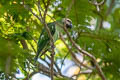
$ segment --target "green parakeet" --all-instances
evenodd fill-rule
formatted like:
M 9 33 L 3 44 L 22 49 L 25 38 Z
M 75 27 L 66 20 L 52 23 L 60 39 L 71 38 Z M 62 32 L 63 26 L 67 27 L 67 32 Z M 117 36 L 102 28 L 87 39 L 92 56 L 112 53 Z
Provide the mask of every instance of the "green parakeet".
M 62 32 L 63 32 L 63 30 L 60 26 L 60 25 L 64 27 L 64 24 L 66 28 L 72 28 L 72 24 L 71 20 L 67 18 L 63 18 L 63 19 L 55 21 L 55 22 L 48 23 L 47 25 L 53 37 L 54 41 L 55 42 L 59 37 L 59 33 Z M 42 53 L 43 49 L 49 46 L 50 46 L 50 38 L 46 29 L 45 28 L 44 26 L 43 28 L 39 38 L 37 46 L 37 54 L 35 58 L 35 61 L 37 61 L 39 55 L 42 56 Z

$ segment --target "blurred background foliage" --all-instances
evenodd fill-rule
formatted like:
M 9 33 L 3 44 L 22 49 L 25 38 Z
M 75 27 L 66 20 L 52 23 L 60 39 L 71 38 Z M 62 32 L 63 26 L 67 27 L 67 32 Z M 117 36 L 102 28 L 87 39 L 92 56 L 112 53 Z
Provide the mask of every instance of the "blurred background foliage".
M 94 4 L 91 3 L 95 0 L 73 0 L 74 2 L 73 4 L 72 0 L 50 0 L 51 2 L 49 6 L 48 13 L 47 12 L 46 22 L 50 22 L 54 21 L 47 15 L 49 15 L 57 20 L 66 17 L 66 16 L 72 20 L 74 26 L 70 33 L 71 36 L 77 44 L 81 46 L 81 48 L 89 52 L 94 55 L 99 60 L 98 64 L 99 63 L 105 75 L 108 80 L 119 80 L 120 74 L 120 63 L 119 65 L 120 59 L 120 1 L 118 0 L 105 0 L 105 3 L 99 6 L 100 11 Z M 4 1 L 6 0 L 0 0 L 0 80 L 4 80 L 4 78 L 10 78 L 10 79 L 14 78 L 19 79 L 14 75 L 20 72 L 16 70 L 18 69 L 24 74 L 24 78 L 28 77 L 28 73 L 30 73 L 34 70 L 33 68 L 33 64 L 30 63 L 34 61 L 33 59 L 35 55 L 36 49 L 37 44 L 36 44 L 40 33 L 43 26 L 39 20 L 33 15 L 32 16 L 31 12 L 24 8 L 24 4 L 28 5 L 36 14 L 40 14 L 38 12 L 37 6 L 36 4 L 37 0 L 10 0 Z M 59 39 L 55 44 L 56 46 L 56 50 L 55 48 L 56 53 L 55 58 L 56 62 L 60 60 L 60 61 L 64 61 L 63 60 L 67 54 L 69 55 L 65 58 L 72 61 L 72 58 L 63 42 Z M 87 77 L 89 77 L 89 74 L 80 74 L 77 76 L 77 80 L 87 80 Z M 89 80 L 100 80 L 100 79 L 97 74 L 93 72 L 92 75 Z M 42 4 L 40 4 L 43 9 L 45 9 L 45 6 L 44 1 L 46 4 L 47 0 L 40 0 Z M 66 41 L 69 46 L 73 46 L 72 45 L 66 37 Z M 69 80 L 66 78 L 56 78 L 56 80 Z M 72 48 L 72 49 L 76 54 L 76 49 Z M 91 60 L 86 57 L 85 56 L 85 60 Z M 100 2 L 103 0 L 98 0 L 96 1 Z M 69 10 L 69 6 L 73 6 L 70 8 Z

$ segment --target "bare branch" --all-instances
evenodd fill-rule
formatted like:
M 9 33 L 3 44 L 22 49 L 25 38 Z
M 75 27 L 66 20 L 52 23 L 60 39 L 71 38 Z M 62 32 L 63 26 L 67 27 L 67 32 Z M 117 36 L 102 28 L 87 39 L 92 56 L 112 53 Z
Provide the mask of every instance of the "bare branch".
M 111 0 L 111 2 L 108 9 L 107 8 L 106 16 L 108 16 L 111 12 L 114 6 L 115 2 L 115 0 Z
M 90 3 L 96 6 L 100 6 L 104 4 L 106 1 L 107 0 L 102 0 L 102 1 L 98 3 L 96 0 L 92 1 L 87 0 L 90 2 Z
M 51 74 L 50 72 L 51 76 L 51 80 L 54 80 L 53 77 L 54 70 L 53 72 L 54 59 L 55 51 L 54 50 L 55 46 L 54 45 L 54 41 L 50 31 L 46 23 L 45 22 L 47 12 L 50 2 L 50 0 L 48 0 L 47 3 L 46 7 L 45 5 L 45 10 L 44 14 L 43 18 L 44 16 L 43 21 L 44 23 L 42 24 L 44 24 L 50 38 L 51 46 L 52 51 L 51 56 L 51 72 L 50 70 Z
M 95 6 L 96 6 L 97 11 L 100 12 L 100 6 L 105 5 L 103 4 L 107 1 L 105 0 L 100 1 L 102 2 L 97 2 L 97 0 L 92 0 L 94 1 L 88 1 Z

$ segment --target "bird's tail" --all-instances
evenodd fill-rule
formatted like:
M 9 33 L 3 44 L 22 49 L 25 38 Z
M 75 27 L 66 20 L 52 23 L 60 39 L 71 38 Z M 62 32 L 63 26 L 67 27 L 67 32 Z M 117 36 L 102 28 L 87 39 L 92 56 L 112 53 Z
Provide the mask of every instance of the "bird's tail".
M 36 63 L 38 59 L 39 53 L 37 51 L 37 54 L 34 59 L 34 63 Z
M 39 55 L 39 52 L 37 52 L 37 54 L 34 59 L 34 63 L 36 63 L 39 56 L 41 58 L 41 56 L 45 54 L 48 50 L 47 48 L 45 51 L 44 51 Z
M 36 63 L 38 59 L 39 55 L 41 52 L 43 48 L 41 47 L 37 49 L 36 55 L 34 59 L 34 63 Z

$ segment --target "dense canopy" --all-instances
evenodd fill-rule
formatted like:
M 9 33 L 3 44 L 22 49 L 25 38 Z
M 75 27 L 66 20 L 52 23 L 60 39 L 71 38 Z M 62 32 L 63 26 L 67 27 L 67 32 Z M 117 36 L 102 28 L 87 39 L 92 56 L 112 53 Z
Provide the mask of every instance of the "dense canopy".
M 120 0 L 6 0 L 0 0 L 0 80 L 11 80 L 15 79 L 28 80 L 34 80 L 38 78 L 33 79 L 34 76 L 38 74 L 39 78 L 38 79 L 43 80 L 45 76 L 49 79 L 53 80 L 52 77 L 55 80 L 119 80 L 120 74 L 120 17 Z M 38 40 L 43 27 L 48 28 L 46 24 L 66 17 L 71 19 L 73 26 L 72 30 L 63 29 L 64 31 L 58 40 L 54 44 L 55 48 L 48 47 L 54 51 L 47 51 L 46 54 L 39 58 L 38 62 L 34 64 L 34 59 L 36 55 L 37 45 Z M 51 56 L 52 52 L 56 54 Z M 53 44 L 52 41 L 51 39 L 51 44 Z M 54 62 L 53 60 L 54 57 Z

